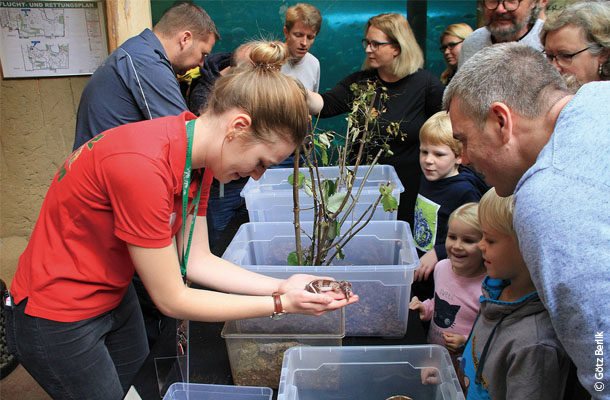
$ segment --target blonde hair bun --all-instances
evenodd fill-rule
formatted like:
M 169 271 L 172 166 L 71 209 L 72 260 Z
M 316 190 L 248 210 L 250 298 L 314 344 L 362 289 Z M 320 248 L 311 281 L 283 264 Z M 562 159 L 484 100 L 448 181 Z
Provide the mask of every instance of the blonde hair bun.
M 275 41 L 256 41 L 252 43 L 249 57 L 256 68 L 260 68 L 264 70 L 279 72 L 284 64 L 287 62 L 288 56 L 288 52 L 286 46 L 283 42 Z

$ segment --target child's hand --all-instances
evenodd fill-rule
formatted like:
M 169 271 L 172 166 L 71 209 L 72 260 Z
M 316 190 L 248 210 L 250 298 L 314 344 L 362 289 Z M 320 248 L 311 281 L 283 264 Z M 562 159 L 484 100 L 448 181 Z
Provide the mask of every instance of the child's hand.
M 445 346 L 448 350 L 456 353 L 460 353 L 460 346 L 466 343 L 467 339 L 464 335 L 456 334 L 447 332 L 443 332 L 442 334 L 445 341 Z
M 418 281 L 427 280 L 433 271 L 438 259 L 434 248 L 423 255 L 420 259 L 420 267 L 414 271 L 414 281 Z
M 439 382 L 439 373 L 438 369 L 434 368 L 422 368 L 421 371 L 421 381 L 423 385 L 434 384 L 438 384 Z
M 412 310 L 419 310 L 419 315 L 421 320 L 423 320 L 425 313 L 425 309 L 423 303 L 419 300 L 417 296 L 414 296 L 411 301 L 409 305 L 409 309 Z

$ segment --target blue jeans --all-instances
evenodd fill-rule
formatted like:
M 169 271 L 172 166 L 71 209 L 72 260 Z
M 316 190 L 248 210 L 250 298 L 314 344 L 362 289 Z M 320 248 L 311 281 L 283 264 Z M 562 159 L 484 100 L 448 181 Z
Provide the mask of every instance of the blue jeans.
M 7 340 L 10 351 L 14 353 L 25 368 L 53 399 L 97 399 L 104 400 L 123 399 L 133 380 L 148 354 L 148 348 L 144 326 L 140 309 L 133 285 L 130 286 L 121 303 L 114 309 L 92 318 L 76 322 L 58 322 L 24 314 L 27 298 L 7 312 Z
M 223 197 L 220 197 L 219 186 L 213 184 L 210 188 L 207 210 L 207 218 L 209 243 L 211 250 L 215 243 L 219 240 L 224 230 L 234 216 L 239 215 L 247 215 L 247 210 L 245 204 L 245 200 L 239 195 L 244 186 L 238 185 L 224 186 L 224 190 Z

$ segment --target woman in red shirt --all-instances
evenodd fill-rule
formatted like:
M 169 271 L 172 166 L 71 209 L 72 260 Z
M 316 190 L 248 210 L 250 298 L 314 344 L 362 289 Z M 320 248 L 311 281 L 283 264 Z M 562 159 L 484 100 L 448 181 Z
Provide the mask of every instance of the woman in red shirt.
M 219 79 L 205 112 L 198 118 L 188 113 L 120 126 L 102 133 L 75 151 L 58 171 L 49 189 L 27 248 L 21 257 L 11 288 L 14 306 L 9 310 L 8 343 L 22 364 L 54 399 L 81 398 L 121 399 L 148 353 L 144 324 L 131 281 L 136 270 L 159 310 L 169 317 L 202 321 L 222 321 L 276 315 L 284 312 L 318 315 L 358 301 L 355 295 L 347 301 L 339 295 L 313 294 L 304 290 L 307 283 L 320 277 L 297 275 L 285 280 L 274 279 L 248 271 L 212 255 L 207 243 L 206 206 L 212 175 L 222 183 L 248 175 L 257 180 L 269 166 L 280 162 L 293 152 L 307 131 L 308 116 L 305 90 L 297 81 L 278 72 L 263 53 L 251 54 L 255 66 L 244 66 Z M 183 273 L 188 280 L 217 291 L 192 289 L 184 284 Z

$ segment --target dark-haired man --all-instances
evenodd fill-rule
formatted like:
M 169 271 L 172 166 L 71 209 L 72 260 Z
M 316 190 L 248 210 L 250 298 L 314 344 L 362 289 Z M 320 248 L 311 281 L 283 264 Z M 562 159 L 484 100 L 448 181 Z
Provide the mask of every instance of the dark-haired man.
M 188 3 L 181 3 L 167 10 L 152 30 L 146 29 L 139 35 L 129 39 L 116 49 L 95 72 L 85 87 L 80 102 L 77 115 L 75 140 L 73 148 L 77 148 L 103 131 L 123 124 L 165 116 L 176 115 L 188 109 L 182 95 L 175 74 L 183 74 L 197 65 L 201 66 L 219 37 L 215 24 L 202 8 Z

